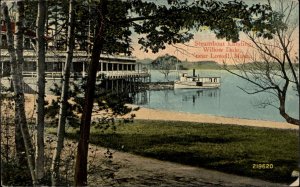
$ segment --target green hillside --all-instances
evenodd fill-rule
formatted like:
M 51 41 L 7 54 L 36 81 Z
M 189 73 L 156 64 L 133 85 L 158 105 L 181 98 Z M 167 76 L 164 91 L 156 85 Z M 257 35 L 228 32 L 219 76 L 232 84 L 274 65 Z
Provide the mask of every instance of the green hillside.
M 142 59 L 138 59 L 137 62 L 144 64 L 151 64 L 153 69 L 160 69 L 166 66 L 167 67 L 171 69 L 176 69 L 175 65 L 176 63 L 178 64 L 177 67 L 179 69 L 186 69 L 184 70 L 191 69 L 221 69 L 222 67 L 222 65 L 214 61 L 198 61 L 194 62 L 186 61 L 181 61 L 174 56 L 166 54 L 167 55 L 161 56 L 159 57 L 153 60 L 153 59 L 148 58 Z
M 185 61 L 187 62 L 183 62 L 182 65 L 184 69 L 221 69 L 222 67 L 223 66 L 214 61 L 199 61 L 193 62 Z

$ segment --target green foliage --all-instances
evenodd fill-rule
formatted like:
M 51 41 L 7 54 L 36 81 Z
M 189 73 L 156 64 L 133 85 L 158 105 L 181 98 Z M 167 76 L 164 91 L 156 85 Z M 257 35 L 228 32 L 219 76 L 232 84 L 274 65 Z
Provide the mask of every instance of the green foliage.
M 131 42 L 130 36 L 132 34 L 129 23 L 117 23 L 110 20 L 124 20 L 128 14 L 127 9 L 129 5 L 123 1 L 109 1 L 108 6 L 109 11 L 107 17 L 108 21 L 106 23 L 105 30 L 105 34 L 103 46 L 103 51 L 108 54 L 123 53 L 130 55 L 132 50 L 130 46 Z M 97 2 L 95 1 L 81 1 L 77 2 L 76 11 L 76 21 L 75 25 L 76 29 L 76 40 L 78 45 L 81 50 L 91 51 L 92 43 L 93 38 L 95 38 L 95 26 L 97 23 L 97 18 L 100 13 L 96 8 Z
M 242 1 L 231 1 L 227 2 L 206 0 L 196 1 L 187 1 L 171 0 L 163 3 L 150 1 L 138 0 L 128 0 L 124 1 L 118 0 L 116 1 L 108 1 L 108 13 L 106 16 L 106 21 L 103 51 L 109 54 L 120 53 L 131 54 L 131 39 L 133 31 L 140 35 L 137 42 L 141 44 L 141 48 L 147 52 L 149 49 L 155 53 L 165 48 L 167 44 L 185 43 L 192 39 L 194 31 L 201 30 L 202 26 L 206 26 L 215 33 L 217 38 L 223 38 L 235 42 L 239 40 L 239 32 L 255 32 L 258 37 L 271 38 L 274 31 L 273 25 L 282 25 L 282 29 L 287 28 L 281 21 L 282 15 L 272 11 L 268 5 L 262 4 L 255 4 L 250 6 Z M 94 28 L 97 22 L 97 18 L 100 14 L 96 7 L 99 2 L 95 0 L 81 0 L 76 2 L 76 41 L 81 50 L 88 50 L 91 46 L 92 40 L 95 36 Z M 68 1 L 49 1 L 48 22 L 48 32 L 51 32 L 56 27 L 56 38 L 58 43 L 58 47 L 66 42 L 66 37 L 68 10 Z M 36 7 L 38 3 L 26 0 L 26 23 L 29 28 L 34 28 L 34 23 L 36 16 Z
M 36 27 L 35 20 L 36 22 L 37 13 L 37 9 L 38 9 L 36 1 L 26 0 L 24 2 L 25 18 L 25 25 L 26 29 L 34 31 Z
M 133 102 L 133 98 L 129 96 L 128 92 L 116 92 L 109 90 L 104 89 L 101 80 L 96 87 L 94 99 L 95 106 L 94 107 L 94 112 L 105 111 L 105 115 L 101 116 L 98 122 L 102 122 L 104 124 L 109 125 L 113 118 L 118 115 L 122 116 L 130 112 L 131 108 L 124 105 Z M 70 89 L 68 94 L 71 99 L 69 101 L 67 105 L 67 121 L 69 126 L 75 127 L 79 127 L 80 121 L 79 116 L 83 111 L 84 99 L 83 94 L 86 87 L 86 79 L 76 79 L 69 84 L 71 84 Z M 57 100 L 53 100 L 50 105 L 46 109 L 46 117 L 50 118 L 52 124 L 57 124 L 59 108 L 59 97 Z M 61 88 L 56 84 L 53 85 L 55 86 L 50 89 L 55 95 L 60 96 L 61 94 Z M 107 118 L 107 114 L 109 115 Z
M 80 100 L 77 95 L 74 100 L 75 100 L 75 102 L 69 100 L 67 104 L 67 116 L 66 120 L 68 125 L 75 127 L 78 127 L 80 123 L 79 122 L 79 118 L 78 113 L 81 113 L 82 111 L 82 102 L 79 102 Z M 52 119 L 50 122 L 53 125 L 58 123 L 58 114 L 60 106 L 60 98 L 59 96 L 56 100 L 52 100 L 50 105 L 48 105 L 45 109 L 45 113 L 47 118 Z M 70 89 L 69 96 L 71 97 L 79 94 L 78 89 L 78 85 L 76 83 L 72 82 L 71 84 L 72 86 L 77 88 L 77 89 L 71 90 Z M 61 94 L 61 88 L 56 84 L 54 84 L 54 88 L 51 88 L 51 90 L 55 95 L 60 96 Z
M 1 161 L 1 165 L 3 173 L 1 173 L 2 177 L 2 184 L 6 185 L 7 186 L 28 186 L 32 184 L 32 182 L 30 172 L 23 172 L 27 170 L 28 170 L 27 166 L 19 166 L 21 165 L 17 164 L 17 161 L 12 159 L 11 158 L 8 163 L 4 160 Z
M 290 177 L 293 170 L 297 168 L 297 164 L 298 152 L 296 148 L 298 140 L 297 135 L 297 131 L 247 127 L 243 126 L 222 125 L 195 123 L 190 122 L 154 121 L 153 120 L 147 121 L 135 120 L 134 124 L 127 124 L 118 126 L 116 131 L 100 131 L 97 129 L 92 129 L 90 142 L 94 144 L 141 155 L 179 163 L 208 168 L 225 172 L 268 180 L 275 182 L 288 183 L 294 179 Z M 254 169 L 252 164 L 273 164 L 273 169 Z M 68 137 L 77 138 L 76 134 L 68 133 Z
M 224 38 L 229 41 L 237 42 L 239 39 L 239 31 L 250 32 L 254 31 L 257 35 L 267 38 L 272 38 L 272 33 L 274 33 L 274 29 L 273 24 L 278 24 L 279 20 L 277 15 L 273 13 L 268 5 L 264 5 L 257 4 L 249 6 L 242 1 L 231 1 L 224 3 L 220 1 L 200 0 L 202 1 L 167 1 L 171 4 L 167 5 L 156 6 L 154 2 L 144 4 L 139 1 L 135 1 L 134 7 L 139 7 L 143 5 L 145 7 L 136 12 L 140 16 L 144 16 L 145 18 L 141 24 L 134 24 L 135 31 L 139 34 L 144 34 L 147 36 L 139 38 L 139 42 L 147 52 L 149 48 L 154 52 L 158 52 L 159 49 L 164 49 L 166 44 L 184 43 L 192 39 L 194 30 L 201 30 L 201 26 L 207 26 L 215 33 L 217 38 Z
M 64 44 L 66 44 L 67 40 L 67 31 L 68 11 L 68 1 L 64 0 L 65 1 L 48 1 L 47 5 L 48 7 L 48 11 L 47 20 L 48 18 L 47 25 L 47 36 L 48 34 L 54 38 L 51 39 L 55 40 L 54 47 L 57 49 L 64 49 Z
M 105 92 L 105 91 L 98 95 L 96 95 L 96 101 L 98 105 L 100 110 L 106 110 L 111 109 L 113 115 L 124 115 L 130 112 L 131 110 L 132 109 L 124 105 L 133 102 L 132 98 L 128 97 L 127 94 L 129 93 L 119 93 Z

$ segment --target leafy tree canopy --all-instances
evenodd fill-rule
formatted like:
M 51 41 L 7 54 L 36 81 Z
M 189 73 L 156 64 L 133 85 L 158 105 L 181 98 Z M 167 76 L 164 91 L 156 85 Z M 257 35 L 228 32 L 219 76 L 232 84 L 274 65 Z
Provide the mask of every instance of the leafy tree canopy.
M 176 65 L 180 63 L 181 65 L 181 61 L 176 57 L 172 55 L 166 54 L 167 55 L 157 57 L 155 60 L 151 62 L 152 66 L 156 69 L 166 69 L 164 70 L 176 69 Z
M 280 19 L 281 15 L 272 12 L 270 6 L 266 4 L 259 4 L 249 5 L 242 1 L 233 0 L 235 1 L 224 2 L 213 0 L 170 0 L 160 3 L 148 0 L 109 0 L 107 8 L 105 38 L 104 51 L 110 54 L 115 53 L 122 53 L 131 54 L 132 49 L 131 46 L 133 31 L 139 35 L 138 42 L 146 53 L 150 50 L 155 53 L 166 47 L 166 44 L 174 44 L 187 42 L 192 39 L 195 32 L 200 31 L 203 26 L 209 27 L 211 31 L 215 33 L 217 38 L 224 38 L 229 41 L 237 42 L 239 39 L 239 32 L 246 32 L 254 31 L 259 36 L 272 39 L 272 35 L 275 31 L 272 25 L 277 24 Z M 100 14 L 96 7 L 99 0 L 78 0 L 76 8 L 77 19 L 76 24 L 76 40 L 82 49 L 87 49 L 89 43 L 91 48 L 91 41 L 95 35 L 94 30 L 97 21 L 95 18 Z M 55 24 L 66 26 L 65 21 L 68 17 L 66 0 L 60 3 L 49 3 L 49 26 Z M 33 9 L 35 6 L 26 6 Z M 57 12 L 61 15 L 57 17 Z M 29 1 L 27 3 L 33 3 Z
M 140 0 L 136 0 L 132 2 L 133 9 L 138 16 L 136 19 L 143 18 L 143 22 L 132 22 L 135 31 L 139 34 L 144 34 L 139 39 L 139 43 L 145 51 L 151 50 L 155 53 L 160 49 L 164 49 L 166 44 L 184 43 L 193 38 L 193 32 L 201 30 L 201 26 L 207 26 L 215 33 L 217 38 L 224 38 L 229 41 L 237 42 L 239 39 L 239 31 L 247 32 L 254 31 L 259 35 L 268 38 L 272 37 L 271 33 L 275 32 L 272 26 L 278 19 L 278 16 L 274 15 L 268 5 L 260 5 L 258 4 L 250 6 L 241 1 L 232 1 L 225 3 L 217 1 L 206 0 L 192 1 L 169 0 L 167 5 L 162 5 L 158 6 L 152 2 L 144 2 Z

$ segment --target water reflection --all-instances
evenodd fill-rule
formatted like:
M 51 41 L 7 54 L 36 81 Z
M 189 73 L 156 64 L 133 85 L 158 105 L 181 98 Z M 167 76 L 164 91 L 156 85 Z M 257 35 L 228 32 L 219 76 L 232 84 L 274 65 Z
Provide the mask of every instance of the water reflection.
M 150 95 L 146 92 L 148 91 L 142 91 L 134 93 L 129 93 L 132 95 L 133 99 L 133 103 L 137 105 L 147 105 L 150 100 Z
M 195 105 L 196 101 L 200 101 L 202 99 L 208 98 L 212 99 L 216 99 L 219 98 L 220 94 L 220 89 L 204 89 L 200 90 L 176 90 L 174 91 L 175 95 L 180 96 L 181 96 L 183 102 L 187 102 L 192 101 L 193 105 Z
M 212 90 L 200 90 L 194 91 L 184 92 L 182 96 L 183 101 L 187 101 L 191 99 L 191 98 L 194 99 L 201 97 L 215 97 L 213 98 L 220 96 L 218 95 L 219 91 L 218 89 L 212 89 L 214 90 L 210 89 Z
M 207 90 L 181 89 L 171 90 L 149 91 L 142 94 L 147 95 L 147 102 L 141 102 L 146 104 L 142 104 L 143 107 L 172 111 L 202 114 L 206 114 L 230 117 L 244 118 L 249 119 L 256 119 L 278 121 L 285 121 L 280 115 L 277 109 L 273 107 L 259 108 L 252 103 L 257 99 L 269 97 L 268 93 L 262 93 L 259 95 L 249 95 L 242 91 L 239 87 L 247 88 L 250 84 L 226 72 L 206 70 L 201 71 L 201 75 L 206 76 L 206 75 L 221 76 L 222 78 L 222 84 L 219 89 Z M 287 100 L 286 108 L 292 116 L 297 117 L 299 116 L 299 97 L 293 94 L 290 94 Z M 152 81 L 159 80 L 160 73 L 152 71 Z M 140 97 L 139 101 L 141 101 Z
M 159 90 L 153 91 L 155 90 L 139 93 L 136 94 L 134 103 L 140 105 L 150 108 L 155 108 L 174 111 L 186 112 L 210 114 L 215 113 L 219 113 L 220 105 L 220 97 L 221 89 L 207 89 L 203 90 L 187 89 L 172 89 L 170 90 Z

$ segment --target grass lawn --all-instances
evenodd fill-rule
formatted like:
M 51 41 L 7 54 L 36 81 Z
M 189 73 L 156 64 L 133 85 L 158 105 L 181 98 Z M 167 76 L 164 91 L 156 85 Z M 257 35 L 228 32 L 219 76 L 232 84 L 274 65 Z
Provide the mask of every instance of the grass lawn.
M 134 123 L 123 124 L 117 125 L 117 130 L 105 130 L 104 132 L 99 129 L 94 128 L 91 130 L 90 143 L 140 155 L 195 166 L 203 167 L 235 174 L 262 179 L 274 182 L 284 183 L 288 183 L 294 180 L 291 176 L 292 171 L 297 169 L 298 147 L 298 140 L 297 131 L 293 130 L 283 130 L 240 126 L 226 125 L 207 124 L 187 122 L 172 122 L 141 120 L 135 120 Z M 78 130 L 69 130 L 67 136 L 70 138 L 78 138 Z

